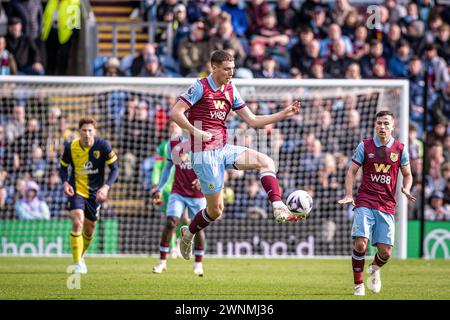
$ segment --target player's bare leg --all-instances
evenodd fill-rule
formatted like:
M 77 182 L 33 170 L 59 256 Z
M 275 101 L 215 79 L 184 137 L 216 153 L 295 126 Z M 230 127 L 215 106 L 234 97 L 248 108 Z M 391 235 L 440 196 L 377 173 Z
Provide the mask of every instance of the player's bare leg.
M 73 273 L 86 273 L 82 265 L 82 263 L 83 243 L 82 233 L 84 222 L 84 212 L 80 209 L 75 209 L 70 211 L 70 215 L 72 222 L 72 228 L 70 236 L 70 242 L 71 250 L 73 258 L 74 266 Z
M 383 265 L 387 263 L 392 253 L 392 246 L 387 244 L 377 243 L 377 247 L 378 251 L 375 256 L 374 260 L 371 265 L 368 266 L 369 279 L 367 284 L 369 289 L 370 289 L 375 293 L 379 293 L 381 290 L 381 274 L 380 269 Z
M 171 240 L 178 225 L 179 220 L 177 217 L 169 216 L 167 218 L 165 226 L 162 232 L 160 246 L 160 260 L 157 265 L 153 267 L 153 273 L 161 273 L 167 270 L 167 258 L 169 251 L 169 245 Z
M 268 156 L 252 149 L 249 149 L 240 154 L 235 163 L 235 167 L 241 170 L 259 170 L 261 183 L 268 196 L 268 197 L 272 204 L 273 208 L 273 214 L 277 222 L 279 222 L 295 220 L 294 216 L 290 211 L 286 205 L 282 202 L 281 193 L 278 180 L 276 176 L 276 170 L 274 161 Z
M 352 264 L 354 279 L 354 295 L 359 296 L 365 296 L 365 290 L 363 278 L 364 276 L 363 274 L 364 270 L 365 258 L 367 247 L 368 239 L 363 237 L 356 237 L 354 241 L 354 245 L 352 257 Z
M 180 230 L 181 234 L 180 243 L 180 252 L 184 259 L 189 260 L 192 255 L 192 245 L 195 234 L 206 227 L 221 216 L 224 209 L 223 189 L 215 193 L 205 195 L 207 203 L 207 207 L 198 212 L 192 221 L 189 226 L 183 226 Z

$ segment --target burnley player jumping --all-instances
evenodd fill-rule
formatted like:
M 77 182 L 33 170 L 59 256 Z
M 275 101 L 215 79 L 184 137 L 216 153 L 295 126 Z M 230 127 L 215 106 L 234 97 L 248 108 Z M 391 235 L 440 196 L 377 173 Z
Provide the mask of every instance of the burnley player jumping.
M 277 221 L 287 221 L 296 218 L 282 201 L 279 183 L 275 173 L 275 165 L 273 160 L 266 155 L 245 147 L 226 144 L 227 136 L 225 120 L 229 112 L 233 110 L 251 127 L 259 128 L 297 114 L 300 110 L 300 102 L 296 101 L 279 112 L 269 115 L 256 115 L 248 108 L 231 80 L 235 70 L 234 56 L 223 50 L 217 50 L 212 53 L 211 58 L 212 73 L 206 78 L 197 80 L 180 98 L 172 108 L 171 116 L 181 127 L 189 132 L 191 136 L 192 160 L 193 168 L 200 182 L 202 191 L 206 198 L 207 206 L 204 210 L 199 211 L 189 226 L 181 228 L 180 252 L 185 259 L 190 259 L 192 252 L 192 241 L 195 234 L 220 217 L 224 208 L 223 190 L 225 169 L 232 168 L 239 170 L 250 170 L 255 169 L 259 171 L 261 182 L 273 206 L 273 213 Z
M 369 278 L 367 285 L 375 293 L 381 292 L 381 281 L 380 268 L 387 263 L 391 255 L 394 242 L 395 226 L 396 188 L 399 169 L 403 176 L 403 186 L 401 191 L 409 200 L 414 202 L 416 198 L 411 195 L 412 177 L 409 161 L 408 153 L 404 145 L 391 136 L 394 126 L 394 117 L 390 111 L 381 111 L 376 114 L 375 125 L 376 135 L 371 139 L 363 140 L 357 147 L 345 180 L 345 197 L 337 202 L 341 204 L 351 204 L 355 206 L 352 230 L 352 236 L 354 240 L 354 247 L 352 257 L 352 263 L 354 278 L 354 295 L 362 296 L 366 294 L 363 279 L 363 272 L 368 241 L 371 237 L 372 245 L 378 248 L 373 262 L 368 267 Z M 354 201 L 353 197 L 353 188 L 357 172 L 362 165 L 363 169 L 362 181 Z

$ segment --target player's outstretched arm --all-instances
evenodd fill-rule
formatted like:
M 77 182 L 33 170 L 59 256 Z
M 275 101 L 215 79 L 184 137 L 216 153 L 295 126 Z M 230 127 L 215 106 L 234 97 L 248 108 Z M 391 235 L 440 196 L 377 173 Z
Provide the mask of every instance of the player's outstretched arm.
M 410 194 L 410 188 L 411 190 L 413 180 L 410 166 L 409 164 L 401 167 L 401 171 L 403 176 L 403 186 L 401 190 L 404 195 L 405 195 L 410 201 L 415 202 L 417 198 Z
M 256 115 L 247 107 L 236 110 L 237 114 L 250 126 L 254 128 L 260 128 L 265 126 L 279 121 L 296 114 L 300 111 L 301 105 L 300 101 L 294 101 L 293 103 L 282 110 L 276 113 L 269 115 Z
M 353 186 L 356 179 L 356 175 L 360 167 L 360 166 L 353 162 L 352 162 L 348 170 L 345 180 L 345 197 L 337 202 L 342 205 L 346 204 L 350 204 L 355 205 L 353 197 Z

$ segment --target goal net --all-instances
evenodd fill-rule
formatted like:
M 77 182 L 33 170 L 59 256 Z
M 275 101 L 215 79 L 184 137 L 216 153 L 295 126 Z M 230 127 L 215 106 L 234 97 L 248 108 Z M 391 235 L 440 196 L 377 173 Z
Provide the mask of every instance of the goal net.
M 152 79 L 73 77 L 0 77 L 0 188 L 0 255 L 59 255 L 70 254 L 69 236 L 71 224 L 61 183 L 58 177 L 59 160 L 64 144 L 77 137 L 77 122 L 83 116 L 93 116 L 98 122 L 98 135 L 109 140 L 119 159 L 119 178 L 110 191 L 108 200 L 101 209 L 94 242 L 87 253 L 96 254 L 157 254 L 165 217 L 161 210 L 150 205 L 150 188 L 157 182 L 162 163 L 162 146 L 168 137 L 169 108 L 194 80 L 169 78 Z M 407 140 L 408 112 L 408 83 L 402 80 L 287 80 L 235 79 L 235 83 L 249 108 L 256 114 L 271 114 L 298 99 L 303 103 L 300 114 L 273 125 L 258 129 L 249 128 L 232 111 L 227 118 L 229 142 L 247 146 L 269 155 L 274 159 L 284 199 L 295 189 L 306 189 L 314 199 L 313 209 L 307 221 L 296 223 L 275 223 L 270 204 L 260 184 L 256 171 L 227 170 L 225 188 L 225 210 L 222 218 L 206 229 L 206 254 L 222 257 L 294 257 L 349 256 L 352 250 L 351 227 L 353 212 L 351 207 L 341 207 L 336 201 L 344 196 L 344 180 L 354 150 L 360 141 L 374 135 L 374 117 L 377 111 L 389 108 L 396 116 L 396 136 L 405 144 Z M 39 185 L 38 196 L 48 204 L 50 214 L 22 215 L 17 205 L 31 181 Z M 406 203 L 398 196 L 396 245 L 395 256 L 406 259 Z

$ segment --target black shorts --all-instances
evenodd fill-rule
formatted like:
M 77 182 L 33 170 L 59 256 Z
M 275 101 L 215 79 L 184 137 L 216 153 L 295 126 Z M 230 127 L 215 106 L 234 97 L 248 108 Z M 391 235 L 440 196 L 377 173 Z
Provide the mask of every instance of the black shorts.
M 68 210 L 71 210 L 80 209 L 84 211 L 84 215 L 88 220 L 92 221 L 96 221 L 98 218 L 98 214 L 101 208 L 101 203 L 97 202 L 94 198 L 85 198 L 77 194 L 68 199 Z

